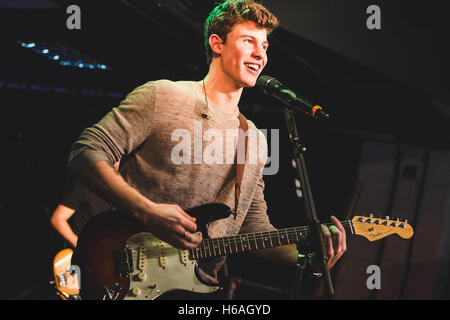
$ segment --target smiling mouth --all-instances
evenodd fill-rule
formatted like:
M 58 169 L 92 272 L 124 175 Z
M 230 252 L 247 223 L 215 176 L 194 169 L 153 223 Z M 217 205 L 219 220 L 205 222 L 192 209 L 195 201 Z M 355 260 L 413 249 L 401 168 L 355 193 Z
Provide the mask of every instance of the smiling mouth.
M 257 64 L 249 63 L 244 63 L 245 66 L 253 71 L 257 72 L 259 71 L 261 66 Z

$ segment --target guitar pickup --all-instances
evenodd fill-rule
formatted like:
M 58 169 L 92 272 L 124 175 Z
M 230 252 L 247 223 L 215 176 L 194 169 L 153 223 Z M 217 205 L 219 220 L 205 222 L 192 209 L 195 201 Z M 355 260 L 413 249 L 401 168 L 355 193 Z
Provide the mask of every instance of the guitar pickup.
M 132 252 L 130 248 L 125 248 L 121 249 L 116 249 L 113 251 L 114 263 L 115 264 L 116 276 L 121 277 L 127 276 L 134 271 L 132 256 Z

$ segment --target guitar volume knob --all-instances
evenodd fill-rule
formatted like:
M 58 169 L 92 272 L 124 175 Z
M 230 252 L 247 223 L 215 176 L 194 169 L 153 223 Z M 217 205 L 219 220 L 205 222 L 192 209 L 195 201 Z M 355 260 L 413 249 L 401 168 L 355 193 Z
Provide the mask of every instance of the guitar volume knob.
M 137 276 L 138 280 L 141 281 L 145 281 L 147 276 L 146 277 L 146 273 L 144 272 L 140 272 Z
M 137 296 L 136 297 L 140 296 L 142 292 L 140 288 L 133 288 L 131 292 L 133 296 Z

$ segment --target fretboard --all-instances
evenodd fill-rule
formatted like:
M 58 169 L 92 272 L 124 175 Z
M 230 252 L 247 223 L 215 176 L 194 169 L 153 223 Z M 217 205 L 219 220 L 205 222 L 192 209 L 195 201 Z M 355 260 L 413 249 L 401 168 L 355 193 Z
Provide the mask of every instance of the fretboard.
M 198 260 L 234 254 L 275 247 L 292 244 L 296 244 L 304 239 L 310 232 L 310 226 L 301 226 L 269 231 L 257 232 L 219 238 L 207 238 L 203 240 L 199 247 L 189 250 L 189 257 L 194 260 Z M 353 234 L 352 220 L 347 221 L 343 221 L 342 224 L 346 229 L 348 228 Z

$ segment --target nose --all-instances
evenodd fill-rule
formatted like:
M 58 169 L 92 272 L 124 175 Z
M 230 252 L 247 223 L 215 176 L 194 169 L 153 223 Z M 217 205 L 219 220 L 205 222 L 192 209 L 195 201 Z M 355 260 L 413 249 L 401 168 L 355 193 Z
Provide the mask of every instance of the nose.
M 253 51 L 252 57 L 256 59 L 263 62 L 263 66 L 264 66 L 266 61 L 267 61 L 267 57 L 266 50 L 265 50 L 260 46 L 256 46 Z

